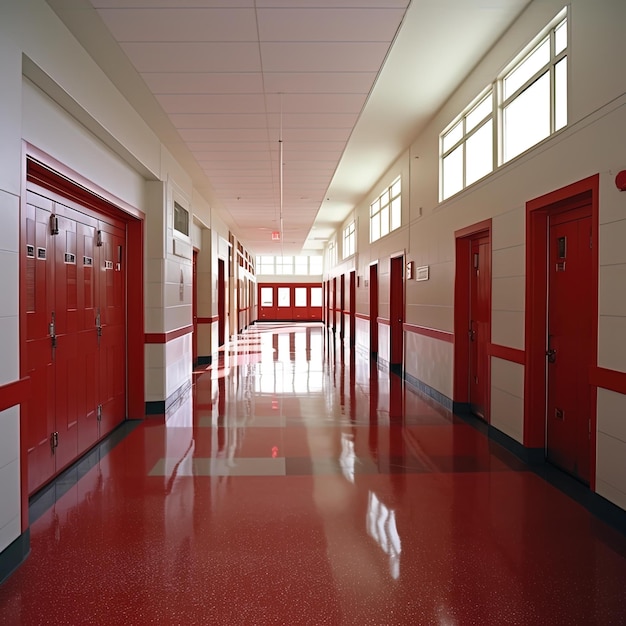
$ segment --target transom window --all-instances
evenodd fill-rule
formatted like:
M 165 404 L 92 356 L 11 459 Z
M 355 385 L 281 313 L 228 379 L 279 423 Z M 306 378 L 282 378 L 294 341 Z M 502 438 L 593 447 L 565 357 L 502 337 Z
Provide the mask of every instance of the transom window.
M 344 259 L 355 254 L 356 236 L 356 228 L 355 221 L 352 221 L 349 225 L 344 228 L 343 235 L 343 257 Z
M 370 242 L 374 242 L 394 230 L 400 227 L 401 223 L 401 180 L 399 176 L 370 206 Z
M 493 126 L 493 90 L 489 89 L 487 93 L 483 94 L 453 126 L 441 136 L 442 167 L 441 171 L 442 199 L 447 198 L 491 172 L 493 168 L 494 159 Z
M 526 52 L 513 62 L 509 69 L 460 115 L 440 136 L 440 199 L 444 200 L 492 172 L 496 164 L 501 165 L 532 147 L 567 124 L 567 62 L 568 42 L 566 9 L 563 9 L 531 44 Z M 500 116 L 494 116 L 496 99 Z
M 322 256 L 317 255 L 311 256 L 256 256 L 256 262 L 257 274 L 274 275 L 322 275 L 323 261 Z

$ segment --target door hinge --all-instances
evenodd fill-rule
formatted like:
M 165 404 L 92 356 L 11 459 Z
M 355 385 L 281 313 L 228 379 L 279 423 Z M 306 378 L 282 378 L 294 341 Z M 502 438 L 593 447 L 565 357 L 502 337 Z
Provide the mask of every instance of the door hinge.
M 56 432 L 52 432 L 50 437 L 50 441 L 51 451 L 53 455 L 55 451 L 55 450 L 58 446 L 58 435 L 59 435 L 58 431 Z
M 100 403 L 97 407 L 97 420 L 100 421 L 102 420 L 102 406 Z

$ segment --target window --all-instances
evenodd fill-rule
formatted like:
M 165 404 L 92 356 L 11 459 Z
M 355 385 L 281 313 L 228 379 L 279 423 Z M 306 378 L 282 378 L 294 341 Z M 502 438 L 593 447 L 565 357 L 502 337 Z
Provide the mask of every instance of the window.
M 356 237 L 355 232 L 355 222 L 353 221 L 343 230 L 343 258 L 345 259 L 355 254 L 355 241 Z
M 313 307 L 322 307 L 322 287 L 311 287 L 310 294 L 311 303 L 309 304 Z
M 274 275 L 290 275 L 294 274 L 301 275 L 317 275 L 322 273 L 322 257 L 318 255 L 314 256 L 256 256 L 256 262 L 257 274 Z
M 290 307 L 290 287 L 278 287 L 278 307 Z
M 174 230 L 184 235 L 189 236 L 189 212 L 176 202 L 174 202 L 174 219 L 173 226 Z
M 374 242 L 397 228 L 401 225 L 401 179 L 397 178 L 370 206 L 370 242 Z
M 307 287 L 296 287 L 294 297 L 294 305 L 297 307 L 307 307 Z
M 565 8 L 531 44 L 528 51 L 511 65 L 509 69 L 460 115 L 440 136 L 440 200 L 448 198 L 492 172 L 495 166 L 505 163 L 533 146 L 567 124 L 567 16 Z M 372 242 L 374 233 L 384 234 L 382 225 L 372 224 Z M 496 99 L 493 94 L 497 94 L 498 118 L 494 115 Z
M 261 287 L 261 306 L 273 307 L 273 287 Z
M 493 128 L 493 90 L 489 89 L 487 93 L 483 94 L 454 124 L 451 128 L 441 135 L 441 199 L 448 198 L 469 185 L 483 177 L 493 170 L 494 159 Z
M 567 19 L 563 18 L 543 36 L 530 52 L 525 55 L 502 79 L 502 122 L 503 126 L 502 149 L 503 163 L 512 159 L 566 125 L 567 121 Z

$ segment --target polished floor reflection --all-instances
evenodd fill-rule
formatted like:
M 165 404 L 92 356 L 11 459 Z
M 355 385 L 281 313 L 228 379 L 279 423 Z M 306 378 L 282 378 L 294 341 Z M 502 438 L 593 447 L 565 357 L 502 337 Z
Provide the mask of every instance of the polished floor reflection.
M 31 529 L 31 556 L 0 589 L 0 624 L 114 624 L 309 625 L 620 624 L 626 623 L 626 536 L 605 525 L 475 428 L 406 388 L 397 376 L 381 370 L 365 356 L 351 352 L 319 324 L 255 326 L 228 345 L 214 365 L 194 372 L 194 386 L 166 416 L 147 419 L 97 457 L 75 481 L 64 476 L 49 504 L 41 499 Z

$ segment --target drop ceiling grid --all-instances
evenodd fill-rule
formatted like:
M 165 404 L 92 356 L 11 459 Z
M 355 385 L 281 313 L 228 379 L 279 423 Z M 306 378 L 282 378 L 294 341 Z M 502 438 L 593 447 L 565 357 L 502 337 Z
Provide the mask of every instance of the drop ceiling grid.
M 299 239 L 304 242 L 352 132 L 406 9 L 407 1 L 341 0 L 330 4 L 323 0 L 226 1 L 212 0 L 129 0 L 93 0 L 103 20 L 143 78 L 211 183 L 234 222 L 258 229 L 267 220 L 258 209 L 275 213 L 278 205 L 278 139 L 283 138 L 285 222 L 298 223 Z

